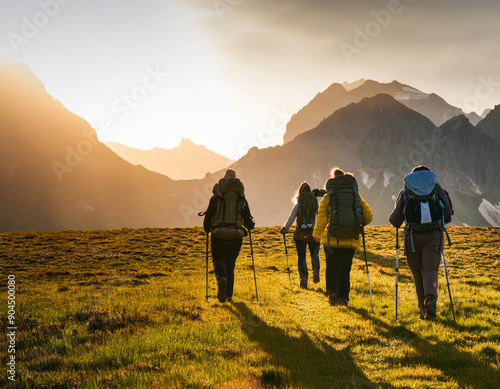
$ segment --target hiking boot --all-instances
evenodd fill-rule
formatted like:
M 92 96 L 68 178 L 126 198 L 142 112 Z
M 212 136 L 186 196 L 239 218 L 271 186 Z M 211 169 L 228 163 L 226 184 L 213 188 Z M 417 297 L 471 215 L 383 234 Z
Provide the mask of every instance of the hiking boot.
M 218 291 L 217 296 L 219 301 L 222 303 L 226 301 L 227 297 L 226 291 L 227 287 L 227 279 L 224 277 L 220 277 L 218 280 Z
M 319 283 L 320 279 L 319 272 L 319 270 L 313 270 L 313 282 L 315 283 Z
M 300 288 L 305 289 L 309 288 L 308 287 L 307 282 L 308 282 L 307 278 L 302 278 L 300 282 Z
M 329 302 L 331 306 L 343 306 L 347 307 L 348 305 L 348 300 L 344 298 L 341 298 L 337 297 L 336 293 L 332 293 L 329 297 Z
M 435 320 L 436 316 L 436 306 L 437 298 L 433 295 L 427 295 L 424 301 L 424 304 L 426 308 L 426 312 L 424 318 L 424 319 L 428 321 L 432 321 Z
M 233 302 L 232 297 L 227 297 L 226 302 L 232 303 Z

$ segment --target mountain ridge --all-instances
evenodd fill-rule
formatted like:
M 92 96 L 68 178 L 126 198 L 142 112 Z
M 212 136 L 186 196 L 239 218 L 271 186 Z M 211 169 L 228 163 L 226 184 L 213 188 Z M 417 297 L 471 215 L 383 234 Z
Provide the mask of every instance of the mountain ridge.
M 178 205 L 177 194 L 188 190 L 189 185 L 173 185 L 174 181 L 167 177 L 130 164 L 114 153 L 98 140 L 94 129 L 83 119 L 72 113 L 46 92 L 42 84 L 26 65 L 18 63 L 1 63 L 0 86 L 3 92 L 0 96 L 0 196 L 0 231 L 85 229 L 157 226 L 175 226 L 182 223 L 183 217 Z
M 175 180 L 201 179 L 208 173 L 214 172 L 229 166 L 233 161 L 208 149 L 203 145 L 198 145 L 186 138 L 182 138 L 178 146 L 171 149 L 166 149 L 155 147 L 149 150 L 142 150 L 121 144 L 117 142 L 105 142 L 106 146 L 127 161 L 135 165 L 139 164 L 150 170 L 167 176 Z M 197 163 L 203 159 L 203 164 Z
M 223 175 L 223 168 L 200 179 L 175 181 L 163 175 L 129 163 L 98 141 L 95 130 L 83 119 L 72 113 L 46 92 L 42 84 L 26 66 L 11 67 L 1 64 L 0 86 L 5 93 L 0 94 L 0 218 L 0 231 L 35 230 L 96 229 L 199 226 L 201 222 L 198 212 L 206 209 L 214 185 Z M 323 187 L 334 165 L 355 173 L 361 193 L 374 212 L 374 224 L 386 224 L 405 175 L 417 164 L 427 164 L 437 175 L 440 183 L 450 192 L 455 208 L 454 225 L 500 225 L 500 176 L 495 172 L 500 164 L 500 142 L 475 126 L 463 115 L 456 116 L 437 128 L 428 118 L 387 94 L 377 94 L 336 110 L 311 130 L 300 134 L 284 145 L 262 149 L 252 148 L 241 158 L 230 165 L 245 185 L 245 193 L 258 226 L 282 225 L 290 213 L 292 195 L 304 180 L 317 189 Z M 494 129 L 499 122 L 495 109 L 486 118 Z M 336 85 L 331 92 L 341 91 Z
M 361 101 L 364 97 L 372 97 L 381 93 L 388 94 L 405 105 L 429 118 L 435 125 L 439 126 L 452 117 L 463 114 L 462 110 L 449 104 L 442 98 L 434 93 L 427 94 L 417 89 L 399 82 L 395 80 L 389 83 L 382 83 L 369 79 L 362 83 L 358 82 L 353 83 L 354 88 L 347 90 L 340 84 L 336 83 L 331 84 L 324 92 L 319 93 L 305 106 L 293 115 L 286 127 L 286 131 L 284 135 L 284 143 L 288 142 L 300 133 L 308 131 L 314 128 L 325 118 L 329 116 L 337 110 L 349 104 Z M 476 113 L 469 113 L 469 117 L 476 123 L 481 119 Z
M 394 200 L 403 185 L 404 176 L 416 165 L 427 164 L 437 175 L 439 180 L 453 197 L 455 210 L 454 224 L 489 225 L 478 209 L 485 200 L 492 204 L 500 203 L 499 191 L 500 185 L 496 177 L 489 177 L 499 160 L 496 152 L 500 145 L 487 136 L 479 136 L 477 142 L 471 142 L 469 138 L 463 136 L 463 131 L 469 131 L 471 136 L 478 132 L 463 115 L 464 123 L 449 119 L 447 127 L 437 127 L 426 117 L 412 110 L 388 95 L 380 94 L 349 105 L 335 112 L 312 130 L 301 134 L 291 141 L 279 147 L 259 150 L 254 148 L 232 166 L 238 171 L 242 171 L 241 177 L 246 186 L 249 201 L 261 197 L 266 198 L 266 204 L 259 204 L 259 209 L 255 213 L 256 220 L 265 219 L 267 225 L 280 225 L 285 221 L 289 211 L 287 207 L 293 194 L 302 181 L 307 181 L 313 187 L 322 187 L 329 177 L 330 168 L 337 166 L 354 173 L 360 186 L 360 193 L 371 207 L 374 214 L 374 224 L 387 224 L 387 219 L 394 205 Z M 280 172 L 272 177 L 272 185 L 268 185 L 269 175 L 262 176 L 258 171 Z M 499 210 L 490 210 L 496 214 Z
M 477 124 L 477 128 L 489 136 L 495 139 L 500 140 L 500 105 L 496 105 L 492 110 L 488 111 L 485 117 Z

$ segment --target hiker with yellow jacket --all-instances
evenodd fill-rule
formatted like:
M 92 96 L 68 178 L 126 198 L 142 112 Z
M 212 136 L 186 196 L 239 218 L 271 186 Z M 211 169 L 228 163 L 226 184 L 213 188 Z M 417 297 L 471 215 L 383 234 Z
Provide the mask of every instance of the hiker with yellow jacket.
M 313 234 L 314 239 L 323 244 L 326 258 L 326 293 L 332 306 L 337 305 L 348 306 L 350 287 L 350 273 L 355 250 L 361 246 L 361 229 L 372 221 L 373 217 L 371 210 L 366 202 L 358 193 L 357 183 L 353 175 L 338 168 L 333 168 L 331 173 L 332 177 L 327 181 L 326 186 L 327 193 L 320 202 L 318 214 Z

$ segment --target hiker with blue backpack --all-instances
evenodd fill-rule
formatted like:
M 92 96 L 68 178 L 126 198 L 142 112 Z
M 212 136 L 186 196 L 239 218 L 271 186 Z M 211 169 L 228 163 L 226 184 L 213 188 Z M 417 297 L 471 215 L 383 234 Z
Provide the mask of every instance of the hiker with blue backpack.
M 211 250 L 215 275 L 217 280 L 218 290 L 217 296 L 220 302 L 232 301 L 234 285 L 234 273 L 235 263 L 240 251 L 243 239 L 255 225 L 249 209 L 248 203 L 244 194 L 244 187 L 233 169 L 227 169 L 224 176 L 213 188 L 213 193 L 206 211 L 203 226 L 207 236 L 207 262 L 208 260 L 208 234 L 211 233 Z
M 422 165 L 414 168 L 410 174 L 406 175 L 403 188 L 400 192 L 396 201 L 395 208 L 389 218 L 390 223 L 396 228 L 396 233 L 401 225 L 405 221 L 404 238 L 404 250 L 408 265 L 412 273 L 416 289 L 420 318 L 424 320 L 433 321 L 436 317 L 436 306 L 438 295 L 438 272 L 441 256 L 443 254 L 445 225 L 451 221 L 453 212 L 451 201 L 446 191 L 438 184 L 436 176 L 427 166 Z
M 293 206 L 286 222 L 280 229 L 279 232 L 285 235 L 296 220 L 296 226 L 293 237 L 296 247 L 298 259 L 298 270 L 300 278 L 300 288 L 308 289 L 308 270 L 306 257 L 308 248 L 310 253 L 313 276 L 313 282 L 317 284 L 320 280 L 319 270 L 320 272 L 319 252 L 320 244 L 314 240 L 312 233 L 314 228 L 318 207 L 317 195 L 320 195 L 321 190 L 315 189 L 313 192 L 307 182 L 302 182 L 300 186 L 292 200 Z M 286 237 L 285 239 L 285 250 L 286 248 Z
M 359 194 L 356 180 L 351 173 L 344 173 L 343 169 L 333 168 L 331 172 L 332 177 L 325 183 L 326 193 L 321 200 L 315 227 L 313 233 L 315 240 L 323 244 L 326 258 L 326 292 L 331 306 L 348 306 L 350 287 L 350 274 L 355 250 L 361 246 L 361 234 L 364 238 L 363 227 L 369 224 L 373 218 L 371 210 L 366 202 Z

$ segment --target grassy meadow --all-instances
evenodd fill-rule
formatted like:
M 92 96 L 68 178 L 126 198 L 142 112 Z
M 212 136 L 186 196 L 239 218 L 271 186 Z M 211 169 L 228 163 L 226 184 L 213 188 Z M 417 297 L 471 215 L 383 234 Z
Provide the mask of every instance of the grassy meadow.
M 234 302 L 220 304 L 216 297 L 216 285 L 210 259 L 209 298 L 205 298 L 206 235 L 201 228 L 78 231 L 0 234 L 1 292 L 3 328 L 0 347 L 2 370 L 0 386 L 11 388 L 449 388 L 500 388 L 500 230 L 492 228 L 449 227 L 452 244 L 445 252 L 456 318 L 454 323 L 444 276 L 441 265 L 437 322 L 419 321 L 413 282 L 401 249 L 400 254 L 398 322 L 395 318 L 395 230 L 385 225 L 366 228 L 367 252 L 375 313 L 371 308 L 363 250 L 357 250 L 351 274 L 351 293 L 349 307 L 331 307 L 325 295 L 324 252 L 320 250 L 321 280 L 306 290 L 299 289 L 296 253 L 291 234 L 287 234 L 288 254 L 292 275 L 292 291 L 288 279 L 283 239 L 277 228 L 257 228 L 252 234 L 259 302 L 256 298 L 248 236 L 236 264 Z M 14 275 L 16 282 L 16 381 L 7 380 L 7 275 Z

